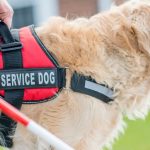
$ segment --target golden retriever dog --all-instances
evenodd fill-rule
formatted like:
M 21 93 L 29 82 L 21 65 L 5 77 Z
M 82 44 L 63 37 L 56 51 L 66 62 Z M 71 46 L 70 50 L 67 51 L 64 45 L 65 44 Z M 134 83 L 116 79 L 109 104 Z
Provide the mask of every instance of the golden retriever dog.
M 72 147 L 76 150 L 99 150 L 106 146 L 107 147 L 111 147 L 113 140 L 124 130 L 125 124 L 123 120 L 123 116 L 126 116 L 132 119 L 139 118 L 144 118 L 148 113 L 150 106 L 150 34 L 150 2 L 141 0 L 143 1 L 130 1 L 120 6 L 113 7 L 111 10 L 97 14 L 88 19 L 86 18 L 78 18 L 74 20 L 68 20 L 64 18 L 58 17 L 51 18 L 47 23 L 40 27 L 36 28 L 36 33 L 44 44 L 56 57 L 62 67 L 68 67 L 67 72 L 67 87 L 60 93 L 56 99 L 45 103 L 33 105 L 23 105 L 21 111 L 47 129 Z M 70 88 L 70 79 L 74 71 L 93 78 L 99 83 L 107 85 L 114 90 L 113 99 L 112 103 L 105 103 L 98 99 L 81 93 L 73 92 Z M 14 137 L 14 147 L 10 150 L 56 150 L 37 137 L 26 131 L 24 127 L 18 125 Z

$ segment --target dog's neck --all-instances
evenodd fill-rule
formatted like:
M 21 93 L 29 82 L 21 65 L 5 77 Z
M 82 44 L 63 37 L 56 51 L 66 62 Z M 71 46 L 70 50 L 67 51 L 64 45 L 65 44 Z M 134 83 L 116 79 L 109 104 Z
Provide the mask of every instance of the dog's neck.
M 84 21 L 80 23 L 84 25 L 79 26 L 80 22 L 76 23 L 76 26 L 74 22 L 70 23 L 61 18 L 55 18 L 57 19 L 52 19 L 50 22 L 43 26 L 36 29 L 36 31 L 39 37 L 44 44 L 48 49 L 50 51 L 55 55 L 59 63 L 62 67 L 69 67 L 69 68 L 72 72 L 76 71 L 83 74 L 91 76 L 99 82 L 104 81 L 103 77 L 105 77 L 105 70 L 107 70 L 102 62 L 100 63 L 102 55 L 101 56 L 102 52 L 101 51 L 98 55 L 98 45 L 102 42 L 97 32 L 91 27 L 93 26 L 89 27 L 86 28 L 86 20 L 82 20 Z M 94 72 L 98 72 L 97 68 L 101 68 L 100 72 L 102 73 L 99 74 Z M 104 69 L 103 74 L 102 72 Z
M 59 64 L 63 67 L 69 67 L 69 70 L 72 72 L 76 71 L 83 74 L 92 76 L 95 79 L 100 77 L 96 77 L 95 70 L 97 65 L 100 65 L 98 56 L 95 60 L 96 53 L 96 47 L 94 47 L 96 42 L 98 42 L 96 38 L 95 33 L 90 30 L 91 29 L 86 29 L 84 25 L 80 28 L 78 24 L 76 27 L 74 23 L 70 23 L 70 25 L 69 26 L 69 22 L 62 18 L 56 17 L 42 27 L 36 28 L 36 32 L 39 37 L 44 44 L 50 52 L 54 53 L 53 54 L 56 58 Z
M 86 30 L 83 25 L 82 30 L 81 28 L 72 26 L 68 24 L 67 25 L 63 25 L 63 28 L 61 28 L 61 24 L 55 26 L 51 23 L 50 22 L 49 26 L 45 26 L 37 29 L 36 31 L 38 35 L 44 44 L 48 49 L 55 57 L 56 59 L 59 63 L 61 67 L 66 67 L 70 69 L 67 69 L 67 88 L 71 87 L 70 88 L 75 91 L 90 95 L 99 99 L 103 101 L 108 102 L 112 100 L 112 90 L 103 86 L 107 86 L 105 84 L 99 80 L 95 79 L 96 73 L 95 74 L 96 69 L 95 65 L 99 64 L 99 60 L 97 55 L 96 54 L 97 49 L 96 48 L 99 39 L 97 35 L 97 33 L 95 33 L 94 29 L 91 28 Z M 97 88 L 100 90 L 95 91 Z M 96 60 L 98 62 L 93 62 Z M 95 80 L 98 82 L 96 84 Z M 86 84 L 86 83 L 90 83 L 91 84 Z M 93 92 L 94 90 L 96 94 Z

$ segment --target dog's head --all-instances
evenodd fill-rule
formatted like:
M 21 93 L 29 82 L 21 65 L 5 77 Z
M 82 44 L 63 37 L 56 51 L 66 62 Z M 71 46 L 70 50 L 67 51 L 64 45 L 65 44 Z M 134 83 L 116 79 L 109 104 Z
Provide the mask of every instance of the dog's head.
M 146 1 L 130 1 L 118 7 L 112 8 L 111 11 L 100 14 L 93 17 L 92 19 L 97 22 L 97 29 L 103 41 L 105 51 L 101 53 L 104 57 L 100 58 L 104 60 L 105 68 L 107 68 L 107 73 L 110 73 L 105 76 L 104 81 L 110 85 L 115 89 L 115 97 L 116 97 L 115 101 L 121 106 L 121 110 L 125 112 L 129 117 L 143 117 L 147 114 L 150 107 L 150 2 Z
M 51 19 L 50 23 L 43 27 L 39 33 L 39 35 L 42 40 L 47 47 L 54 52 L 59 61 L 61 65 L 65 66 L 69 66 L 72 72 L 76 70 L 77 72 L 92 76 L 97 82 L 106 84 L 110 87 L 114 89 L 114 104 L 118 104 L 122 111 L 130 116 L 139 117 L 143 117 L 147 114 L 150 107 L 150 37 L 150 4 L 147 0 L 143 1 L 130 1 L 118 7 L 113 8 L 109 11 L 98 14 L 94 16 L 89 19 L 82 18 L 71 21 L 66 20 L 61 18 L 57 18 Z

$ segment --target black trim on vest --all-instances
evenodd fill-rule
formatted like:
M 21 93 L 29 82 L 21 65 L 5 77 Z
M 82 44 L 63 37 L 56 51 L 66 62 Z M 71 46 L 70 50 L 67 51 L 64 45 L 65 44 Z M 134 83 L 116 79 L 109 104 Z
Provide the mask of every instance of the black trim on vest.
M 1 47 L 2 54 L 3 60 L 3 64 L 4 64 L 3 68 L 7 70 L 15 68 L 15 69 L 20 68 L 22 68 L 22 55 L 21 53 L 22 45 L 19 41 L 15 42 L 7 26 L 2 22 L 0 22 L 0 35 L 2 36 L 3 42 L 4 43 Z M 11 148 L 13 145 L 13 139 L 12 137 L 14 134 L 16 126 L 16 122 L 15 122 L 4 114 L 2 113 L 0 117 L 0 131 L 3 135 L 5 141 L 0 145 Z M 15 90 L 11 89 L 13 90 L 5 90 L 5 95 L 4 97 L 7 102 L 19 109 L 21 108 L 23 96 L 24 94 L 24 90 L 20 89 L 19 90 Z M 19 37 L 18 35 L 15 36 Z M 15 34 L 17 34 L 16 32 Z
M 90 77 L 85 76 L 77 73 L 78 72 L 74 72 L 74 73 L 71 79 L 71 89 L 75 92 L 77 92 L 91 96 L 103 101 L 103 102 L 108 103 L 114 100 L 112 98 L 113 94 L 113 90 L 105 86 L 106 85 L 96 83 L 96 81 Z
M 60 67 L 59 63 L 58 63 L 54 57 L 51 52 L 49 52 L 43 43 L 39 38 L 34 29 L 34 25 L 33 25 L 29 26 L 29 27 L 33 36 L 41 48 L 47 56 L 53 63 L 56 67 Z

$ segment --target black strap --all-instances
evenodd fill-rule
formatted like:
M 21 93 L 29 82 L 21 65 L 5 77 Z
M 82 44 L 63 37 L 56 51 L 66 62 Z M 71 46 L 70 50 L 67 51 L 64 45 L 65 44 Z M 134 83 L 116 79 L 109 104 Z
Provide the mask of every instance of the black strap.
M 87 77 L 83 75 L 79 74 L 76 72 L 75 71 L 71 79 L 71 89 L 75 92 L 83 93 L 101 100 L 106 103 L 107 103 L 113 100 L 112 97 L 113 93 L 112 89 L 109 88 L 102 84 L 95 83 L 97 82 L 90 77 Z
M 2 22 L 0 22 L 0 35 L 2 36 L 4 44 L 3 45 L 2 44 L 0 48 L 2 52 L 4 68 L 5 69 L 7 70 L 15 68 L 15 69 L 20 68 L 22 68 L 22 57 L 21 53 L 22 45 L 17 41 L 16 43 L 12 36 L 7 26 Z M 16 127 L 16 123 L 5 115 L 5 114 L 2 113 L 0 119 L 0 132 L 3 134 L 5 143 L 0 143 L 2 144 L 6 144 L 1 146 L 4 146 L 9 147 L 9 148 L 13 146 L 12 136 L 14 133 Z M 20 90 L 5 90 L 5 100 L 17 108 L 20 109 L 21 107 L 24 91 L 23 89 L 18 89 Z M 19 37 L 18 33 L 16 32 L 15 31 L 16 37 Z

